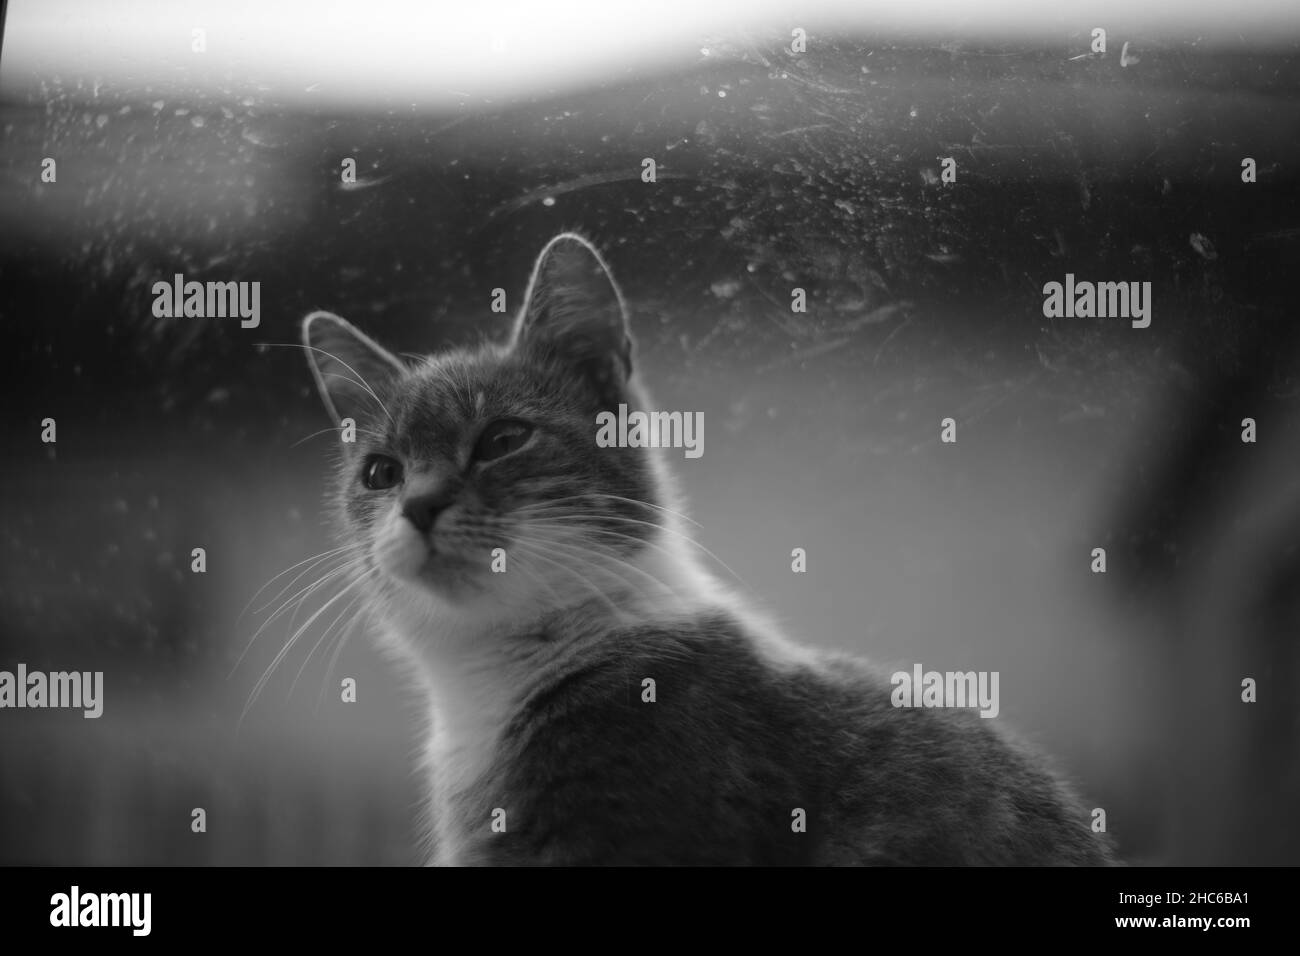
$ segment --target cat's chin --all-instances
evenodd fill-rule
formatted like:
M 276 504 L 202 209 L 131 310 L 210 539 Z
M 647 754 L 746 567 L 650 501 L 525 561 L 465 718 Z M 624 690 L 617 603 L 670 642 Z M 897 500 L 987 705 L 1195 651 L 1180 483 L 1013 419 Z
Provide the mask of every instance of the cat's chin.
M 471 603 L 486 591 L 481 570 L 455 555 L 439 553 L 428 547 L 420 537 L 413 535 L 395 535 L 375 548 L 373 556 L 381 572 L 404 589 L 411 589 L 439 603 L 454 604 Z
M 427 552 L 420 561 L 397 567 L 382 569 L 389 577 L 404 588 L 413 590 L 439 603 L 455 605 L 471 604 L 485 596 L 487 588 L 478 569 L 471 568 L 463 561 Z

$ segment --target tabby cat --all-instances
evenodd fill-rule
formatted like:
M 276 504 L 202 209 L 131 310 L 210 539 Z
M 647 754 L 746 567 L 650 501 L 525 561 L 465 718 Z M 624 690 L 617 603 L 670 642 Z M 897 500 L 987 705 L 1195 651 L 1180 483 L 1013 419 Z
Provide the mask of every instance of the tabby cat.
M 597 414 L 619 408 L 653 409 L 633 372 L 633 349 L 623 297 L 596 248 L 577 234 L 564 233 L 542 249 L 508 342 L 445 351 L 408 364 L 336 315 L 320 311 L 306 317 L 302 335 L 324 403 L 340 428 L 355 428 L 355 442 L 344 442 L 334 498 L 344 540 L 362 553 L 353 586 L 363 595 L 376 636 L 427 697 L 428 860 L 439 864 L 1104 864 L 1113 859 L 1105 835 L 1091 832 L 1089 812 L 1038 758 L 970 709 L 895 708 L 888 676 L 855 659 L 813 652 L 788 642 L 701 566 L 679 498 L 657 450 L 596 446 Z

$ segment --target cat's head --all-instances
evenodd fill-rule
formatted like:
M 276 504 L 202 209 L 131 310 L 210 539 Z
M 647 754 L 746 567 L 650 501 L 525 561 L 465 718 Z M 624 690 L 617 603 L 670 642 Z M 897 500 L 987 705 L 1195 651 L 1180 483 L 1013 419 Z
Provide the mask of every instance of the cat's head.
M 360 545 L 362 566 L 376 592 L 399 601 L 423 599 L 447 607 L 553 608 L 614 593 L 619 581 L 634 583 L 637 554 L 654 545 L 663 517 L 661 479 L 645 449 L 596 446 L 597 414 L 634 401 L 632 345 L 623 298 L 599 253 L 580 236 L 558 235 L 541 252 L 508 342 L 439 352 L 413 363 L 403 361 L 343 319 L 320 311 L 304 320 L 303 338 L 319 390 L 342 439 L 355 424 L 355 442 L 343 441 L 335 496 L 347 543 Z

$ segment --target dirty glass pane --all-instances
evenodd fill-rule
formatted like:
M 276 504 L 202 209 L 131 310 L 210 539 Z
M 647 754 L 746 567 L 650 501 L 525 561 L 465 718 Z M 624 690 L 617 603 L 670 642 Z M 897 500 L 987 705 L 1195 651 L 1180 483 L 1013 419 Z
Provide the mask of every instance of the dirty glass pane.
M 1091 11 L 969 15 L 812 9 L 802 25 L 756 5 L 621 21 L 613 6 L 575 20 L 512 7 L 434 14 L 396 3 L 180 6 L 10 3 L 0 67 L 0 314 L 6 340 L 0 555 L 0 669 L 103 671 L 105 714 L 0 712 L 0 863 L 417 863 L 421 705 L 348 609 L 302 563 L 334 546 L 326 502 L 338 441 L 298 343 L 303 316 L 324 308 L 405 356 L 508 336 L 538 251 L 558 232 L 575 229 L 600 248 L 627 301 L 636 373 L 660 407 L 702 414 L 706 452 L 669 457 L 707 567 L 801 642 L 897 665 L 1000 672 L 1003 719 L 1054 755 L 1110 818 L 1119 850 L 1134 862 L 1296 864 L 1297 504 L 1294 449 L 1300 436 L 1294 284 L 1300 240 L 1298 50 L 1286 12 L 1234 20 L 1207 7 L 1094 23 Z M 228 317 L 159 315 L 157 285 L 185 281 L 257 284 L 256 309 Z M 1052 313 L 1050 283 L 1125 283 L 1128 312 L 1110 318 Z M 194 807 L 226 820 L 223 840 L 187 840 Z M 1245 678 L 1260 681 L 1258 703 L 1242 703 Z M 339 699 L 342 679 L 356 680 L 356 703 Z M 794 548 L 807 553 L 807 573 L 791 573 Z

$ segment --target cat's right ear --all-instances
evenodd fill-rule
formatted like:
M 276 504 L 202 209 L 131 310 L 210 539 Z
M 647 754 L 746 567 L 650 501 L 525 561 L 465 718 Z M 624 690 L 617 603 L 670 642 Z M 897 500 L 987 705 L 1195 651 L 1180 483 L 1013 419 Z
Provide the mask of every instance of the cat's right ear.
M 387 414 L 382 397 L 407 369 L 399 359 L 341 317 L 325 311 L 315 311 L 303 319 L 302 340 L 321 397 L 332 419 L 337 423 L 348 417 L 356 421 Z
M 514 347 L 530 349 L 558 357 L 589 376 L 601 387 L 624 384 L 632 371 L 632 347 L 624 299 L 603 258 L 592 243 L 576 233 L 561 233 L 548 242 L 536 261 L 512 339 Z

